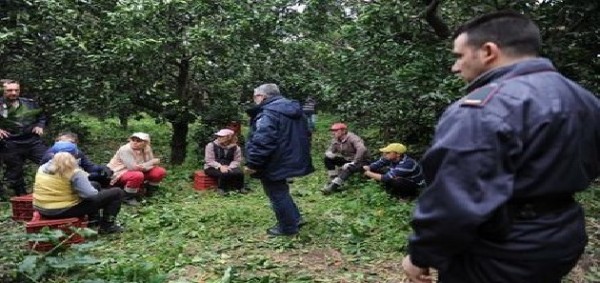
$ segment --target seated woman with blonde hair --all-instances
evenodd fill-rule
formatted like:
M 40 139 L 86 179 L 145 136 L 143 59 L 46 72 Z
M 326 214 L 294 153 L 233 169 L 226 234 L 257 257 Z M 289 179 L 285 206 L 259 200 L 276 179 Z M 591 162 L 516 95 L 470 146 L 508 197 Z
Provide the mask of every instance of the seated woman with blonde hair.
M 217 179 L 217 192 L 221 195 L 227 195 L 230 190 L 236 190 L 241 193 L 247 193 L 248 191 L 244 185 L 244 174 L 240 167 L 242 160 L 241 148 L 237 144 L 237 138 L 234 131 L 227 129 L 222 129 L 215 134 L 216 139 L 205 146 L 205 158 L 204 171 L 206 175 L 213 177 Z
M 123 193 L 119 188 L 111 188 L 99 191 L 94 188 L 87 177 L 87 173 L 80 169 L 74 156 L 78 151 L 77 146 L 69 141 L 56 145 L 58 151 L 51 160 L 40 166 L 35 177 L 33 196 L 33 207 L 45 218 L 51 219 L 88 216 L 89 221 L 99 221 L 99 227 L 98 232 L 101 234 L 118 233 L 124 230 L 114 222 L 120 210 Z M 98 217 L 100 210 L 103 217 Z

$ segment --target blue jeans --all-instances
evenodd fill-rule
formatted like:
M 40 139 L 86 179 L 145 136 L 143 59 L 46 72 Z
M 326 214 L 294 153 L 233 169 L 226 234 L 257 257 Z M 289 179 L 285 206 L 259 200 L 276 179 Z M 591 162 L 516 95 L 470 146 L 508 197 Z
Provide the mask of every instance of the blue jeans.
M 298 224 L 301 218 L 299 210 L 290 194 L 289 186 L 286 180 L 281 180 L 275 181 L 262 178 L 261 181 L 265 193 L 269 198 L 272 208 L 275 213 L 279 228 L 283 233 L 290 234 L 294 234 L 298 232 Z

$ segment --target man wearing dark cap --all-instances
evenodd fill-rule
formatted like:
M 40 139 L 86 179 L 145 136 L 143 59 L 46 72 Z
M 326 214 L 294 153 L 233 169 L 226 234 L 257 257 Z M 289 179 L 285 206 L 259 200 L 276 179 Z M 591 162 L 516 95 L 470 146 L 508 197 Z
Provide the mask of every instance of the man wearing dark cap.
M 382 182 L 386 191 L 392 196 L 405 199 L 414 199 L 418 194 L 418 190 L 424 186 L 425 182 L 422 168 L 417 161 L 410 157 L 406 153 L 407 147 L 400 143 L 392 143 L 379 150 L 383 155 L 380 159 L 369 165 L 366 165 L 362 168 L 365 170 L 364 175 L 374 180 Z
M 20 97 L 20 86 L 19 82 L 12 80 L 2 80 L 3 97 L 0 100 L 0 156 L 6 165 L 5 178 L 8 187 L 13 189 L 16 195 L 22 195 L 27 194 L 26 185 L 24 179 L 24 167 L 26 160 L 30 160 L 36 164 L 39 164 L 47 148 L 41 139 L 46 125 L 46 118 L 41 109 L 36 102 L 31 99 Z
M 324 195 L 328 195 L 338 191 L 340 186 L 354 173 L 363 171 L 363 165 L 368 165 L 370 161 L 369 153 L 362 139 L 357 135 L 348 131 L 347 125 L 343 123 L 334 123 L 330 128 L 333 138 L 325 154 L 324 162 L 330 182 L 321 190 Z

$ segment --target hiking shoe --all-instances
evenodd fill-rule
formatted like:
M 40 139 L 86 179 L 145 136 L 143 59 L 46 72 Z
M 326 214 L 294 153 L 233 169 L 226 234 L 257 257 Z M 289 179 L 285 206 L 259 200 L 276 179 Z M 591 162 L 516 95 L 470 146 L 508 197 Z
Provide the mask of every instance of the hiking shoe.
M 130 206 L 138 206 L 141 204 L 134 198 L 125 198 L 124 200 L 123 198 L 123 203 Z
M 99 228 L 100 224 L 100 221 L 96 220 L 89 220 L 87 223 L 87 228 L 94 229 Z
M 244 187 L 239 190 L 237 191 L 241 194 L 246 194 L 250 193 L 250 190 L 248 188 Z
M 222 189 L 218 189 L 220 188 L 216 189 L 217 194 L 220 196 L 228 196 L 229 194 L 229 193 Z
M 278 226 L 274 226 L 268 229 L 267 229 L 266 233 L 270 236 L 275 236 L 273 237 L 280 236 L 292 236 L 297 234 L 298 232 L 291 233 L 282 231 Z
M 101 225 L 99 229 L 98 230 L 98 234 L 111 234 L 120 233 L 124 232 L 124 229 L 120 226 L 114 223 L 110 225 Z
M 302 218 L 301 217 L 297 224 L 298 228 L 302 228 L 301 227 L 306 225 L 307 223 L 307 221 Z
M 324 194 L 322 195 L 329 195 L 335 192 L 339 186 L 339 185 L 336 184 L 332 182 L 331 182 L 324 186 L 324 188 L 320 191 Z

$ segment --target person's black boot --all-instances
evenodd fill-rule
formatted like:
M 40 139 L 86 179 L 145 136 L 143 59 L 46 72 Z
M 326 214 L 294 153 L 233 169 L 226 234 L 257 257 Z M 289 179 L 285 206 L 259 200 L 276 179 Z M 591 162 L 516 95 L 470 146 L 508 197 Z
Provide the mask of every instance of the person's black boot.
M 108 234 L 121 233 L 125 230 L 115 222 L 115 217 L 111 215 L 106 215 L 108 216 L 104 216 L 100 223 L 100 225 L 98 230 L 98 234 Z
M 113 222 L 107 222 L 101 224 L 98 230 L 98 234 L 109 234 L 120 233 L 124 232 L 124 229 L 120 226 L 117 224 Z
M 147 184 L 145 185 L 146 193 L 146 197 L 151 197 L 155 195 L 156 195 L 159 190 L 159 187 L 155 185 L 151 185 Z
M 135 193 L 126 193 L 124 198 L 123 199 L 123 203 L 124 203 L 131 206 L 139 206 L 140 203 L 138 202 L 136 198 L 137 194 Z
M 100 214 L 89 214 L 88 217 L 87 227 L 93 229 L 100 227 L 101 219 L 99 215 Z

